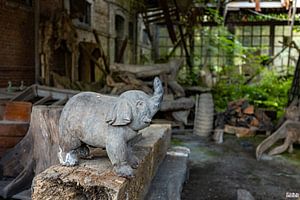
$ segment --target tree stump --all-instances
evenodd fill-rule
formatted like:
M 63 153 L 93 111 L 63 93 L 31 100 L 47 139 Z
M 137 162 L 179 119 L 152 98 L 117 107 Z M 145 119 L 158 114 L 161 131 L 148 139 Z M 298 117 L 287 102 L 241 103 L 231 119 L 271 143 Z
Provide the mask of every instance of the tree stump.
M 0 168 L 2 172 L 1 177 L 15 177 L 15 179 L 3 188 L 0 188 L 0 196 L 6 198 L 11 196 L 31 187 L 31 183 L 34 176 L 52 165 L 59 163 L 57 158 L 58 146 L 58 123 L 63 106 L 34 106 L 32 110 L 30 127 L 25 137 L 12 149 L 5 154 L 0 161 Z

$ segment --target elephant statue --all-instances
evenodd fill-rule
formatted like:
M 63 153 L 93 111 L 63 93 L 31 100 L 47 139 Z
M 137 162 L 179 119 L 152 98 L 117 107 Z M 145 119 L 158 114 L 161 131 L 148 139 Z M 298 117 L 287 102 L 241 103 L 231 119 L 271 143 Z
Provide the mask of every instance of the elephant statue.
M 61 165 L 72 166 L 78 164 L 78 157 L 88 155 L 88 149 L 86 145 L 96 147 L 105 148 L 109 158 L 117 175 L 128 178 L 133 177 L 133 168 L 137 168 L 138 160 L 131 152 L 129 146 L 128 141 L 138 135 L 138 131 L 150 125 L 151 119 L 160 108 L 163 96 L 163 87 L 160 79 L 156 77 L 153 83 L 154 93 L 151 97 L 142 91 L 136 90 L 126 91 L 118 97 L 105 95 L 93 92 L 82 92 L 72 97 L 63 108 L 59 122 L 59 150 L 58 157 Z

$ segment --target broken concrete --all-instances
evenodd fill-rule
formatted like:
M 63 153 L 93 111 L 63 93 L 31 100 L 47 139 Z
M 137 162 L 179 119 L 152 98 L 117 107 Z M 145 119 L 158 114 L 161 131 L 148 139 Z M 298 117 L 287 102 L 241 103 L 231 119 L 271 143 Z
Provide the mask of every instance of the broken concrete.
M 35 177 L 33 181 L 32 200 L 47 199 L 51 199 L 52 200 L 64 198 L 79 199 L 143 199 L 147 191 L 159 165 L 164 158 L 170 142 L 171 130 L 170 125 L 151 125 L 151 126 L 141 131 L 142 135 L 142 139 L 134 145 L 133 150 L 141 162 L 135 172 L 135 177 L 131 179 L 127 179 L 117 176 L 113 171 L 112 166 L 108 158 L 102 157 L 90 160 L 81 160 L 80 166 L 71 167 L 67 167 L 56 165 L 49 168 Z

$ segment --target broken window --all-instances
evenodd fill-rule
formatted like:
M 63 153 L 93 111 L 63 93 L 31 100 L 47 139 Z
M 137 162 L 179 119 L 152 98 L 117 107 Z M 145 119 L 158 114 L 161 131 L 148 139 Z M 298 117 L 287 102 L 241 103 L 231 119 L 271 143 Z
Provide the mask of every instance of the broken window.
M 91 25 L 91 3 L 85 0 L 70 0 L 70 17 L 74 19 L 77 18 L 80 23 L 88 25 Z

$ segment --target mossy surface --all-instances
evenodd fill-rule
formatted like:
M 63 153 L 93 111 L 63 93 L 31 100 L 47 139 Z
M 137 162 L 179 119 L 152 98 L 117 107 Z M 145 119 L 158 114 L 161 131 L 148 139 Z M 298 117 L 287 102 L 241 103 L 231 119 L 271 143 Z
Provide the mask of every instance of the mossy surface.
M 181 140 L 177 138 L 172 138 L 171 141 L 171 145 L 174 146 L 184 146 L 184 142 Z
M 295 165 L 300 168 L 300 145 L 294 145 L 294 149 L 293 153 L 283 152 L 285 153 L 281 154 L 282 158 L 284 159 L 288 162 L 294 165 Z
M 216 151 L 213 149 L 212 148 L 199 146 L 200 147 L 195 148 L 196 152 L 201 153 L 209 157 L 217 157 L 222 155 L 220 152 Z

